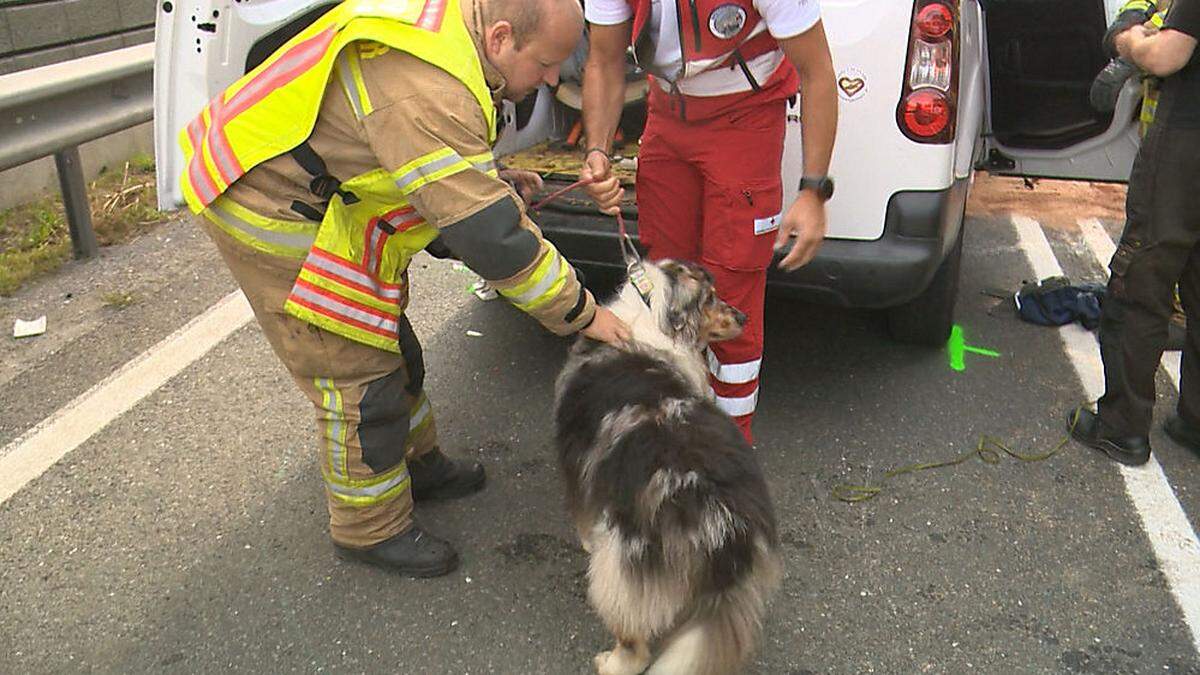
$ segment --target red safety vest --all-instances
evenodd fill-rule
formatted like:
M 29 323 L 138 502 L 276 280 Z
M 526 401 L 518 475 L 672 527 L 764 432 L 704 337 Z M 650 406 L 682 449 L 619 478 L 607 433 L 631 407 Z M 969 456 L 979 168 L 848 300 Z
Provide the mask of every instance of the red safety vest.
M 751 0 L 660 0 L 676 2 L 678 26 L 684 65 L 681 73 L 654 73 L 651 66 L 656 36 L 648 34 L 651 0 L 626 0 L 633 11 L 632 42 L 635 55 L 652 76 L 670 83 L 717 68 L 740 68 L 747 78 L 747 89 L 743 92 L 713 96 L 685 96 L 672 84 L 670 93 L 656 85 L 650 88 L 650 107 L 662 110 L 664 105 L 685 119 L 700 120 L 737 108 L 792 96 L 798 89 L 799 79 L 795 69 L 785 57 L 778 68 L 762 82 L 758 81 L 746 66 L 747 62 L 779 49 L 778 43 L 770 34 Z

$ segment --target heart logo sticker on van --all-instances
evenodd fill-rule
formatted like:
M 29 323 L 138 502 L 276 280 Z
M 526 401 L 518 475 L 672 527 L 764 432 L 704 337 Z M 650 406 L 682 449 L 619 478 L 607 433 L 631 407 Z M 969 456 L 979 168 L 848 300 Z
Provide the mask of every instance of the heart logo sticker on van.
M 859 77 L 850 78 L 849 77 L 838 78 L 838 86 L 840 86 L 841 90 L 846 92 L 846 96 L 852 98 L 866 86 L 866 80 Z
M 837 83 L 840 98 L 846 101 L 855 101 L 864 97 L 867 91 L 867 79 L 864 73 L 857 68 L 853 67 L 849 67 L 838 73 Z

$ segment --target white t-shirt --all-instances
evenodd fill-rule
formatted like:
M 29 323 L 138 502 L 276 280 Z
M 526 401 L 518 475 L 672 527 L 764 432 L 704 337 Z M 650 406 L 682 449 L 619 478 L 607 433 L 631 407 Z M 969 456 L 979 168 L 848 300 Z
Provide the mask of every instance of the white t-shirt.
M 768 31 L 777 39 L 785 39 L 807 32 L 821 19 L 819 0 L 754 0 L 753 5 L 762 18 Z M 647 22 L 655 47 L 653 66 L 656 71 L 666 73 L 678 72 L 682 64 L 682 52 L 678 30 L 677 7 L 675 0 L 651 0 L 650 15 Z M 684 95 L 709 96 L 745 91 L 751 88 L 740 68 L 716 68 L 679 81 L 679 89 Z M 588 22 L 599 25 L 616 25 L 632 19 L 633 12 L 626 0 L 585 0 L 585 15 Z M 750 60 L 746 64 L 761 84 L 775 71 L 783 57 L 779 50 Z

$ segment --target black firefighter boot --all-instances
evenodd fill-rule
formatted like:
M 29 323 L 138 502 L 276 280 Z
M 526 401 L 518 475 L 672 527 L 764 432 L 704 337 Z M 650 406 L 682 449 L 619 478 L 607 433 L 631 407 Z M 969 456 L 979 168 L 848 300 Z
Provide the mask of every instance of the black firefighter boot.
M 414 501 L 430 501 L 460 498 L 474 493 L 482 489 L 486 481 L 486 474 L 483 466 L 477 462 L 455 461 L 446 456 L 436 447 L 419 458 L 407 461 Z
M 1095 412 L 1080 408 L 1066 416 L 1067 428 L 1072 438 L 1084 445 L 1103 452 L 1115 461 L 1128 466 L 1137 466 L 1149 462 L 1151 451 L 1148 438 L 1135 436 L 1122 437 L 1109 431 Z
M 457 568 L 459 563 L 458 554 L 449 543 L 425 531 L 414 522 L 407 530 L 373 546 L 365 549 L 347 547 L 334 543 L 335 550 L 340 557 L 379 566 L 409 576 L 423 578 L 443 576 Z

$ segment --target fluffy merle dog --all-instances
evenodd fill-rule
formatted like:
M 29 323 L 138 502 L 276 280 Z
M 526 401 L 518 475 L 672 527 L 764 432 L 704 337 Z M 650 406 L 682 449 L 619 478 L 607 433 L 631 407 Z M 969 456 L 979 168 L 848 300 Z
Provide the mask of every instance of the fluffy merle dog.
M 698 265 L 666 260 L 646 266 L 653 288 L 647 303 L 628 282 L 609 307 L 630 325 L 634 339 L 622 349 L 582 338 L 574 347 L 556 387 L 557 443 L 569 508 L 584 548 L 590 553 L 588 598 L 617 640 L 615 648 L 597 655 L 594 664 L 601 675 L 713 675 L 737 672 L 747 660 L 760 632 L 765 603 L 779 585 L 782 569 L 773 508 L 759 463 L 734 423 L 712 401 L 703 351 L 709 343 L 738 336 L 746 317 L 715 296 L 711 274 Z

